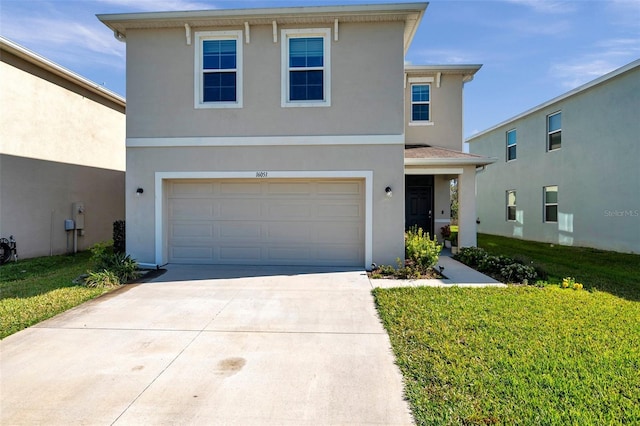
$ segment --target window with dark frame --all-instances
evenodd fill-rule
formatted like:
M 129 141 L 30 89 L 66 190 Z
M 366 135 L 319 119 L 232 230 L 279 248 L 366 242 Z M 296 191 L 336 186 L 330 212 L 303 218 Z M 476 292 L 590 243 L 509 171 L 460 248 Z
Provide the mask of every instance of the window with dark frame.
M 547 117 L 547 128 L 548 132 L 547 143 L 547 150 L 550 151 L 555 150 L 561 148 L 562 130 L 561 116 L 561 112 L 557 112 L 552 114 Z
M 558 222 L 558 186 L 545 186 L 544 189 L 544 222 Z
M 426 122 L 430 121 L 430 84 L 411 84 L 411 121 L 416 122 Z
M 288 63 L 289 69 L 289 101 L 324 101 L 324 37 L 297 37 L 295 38 L 289 38 L 289 59 Z
M 511 161 L 516 159 L 517 134 L 515 128 L 506 133 L 506 161 Z
M 237 40 L 226 39 L 224 40 L 210 40 L 204 39 L 202 43 L 202 100 L 204 103 L 211 102 L 237 102 Z

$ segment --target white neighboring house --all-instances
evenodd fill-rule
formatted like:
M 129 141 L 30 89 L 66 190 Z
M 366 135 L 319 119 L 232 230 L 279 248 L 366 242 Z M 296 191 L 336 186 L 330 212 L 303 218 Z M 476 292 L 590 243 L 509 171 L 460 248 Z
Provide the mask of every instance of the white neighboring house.
M 502 159 L 477 175 L 477 205 L 480 221 L 479 232 L 529 240 L 625 252 L 640 253 L 640 59 L 469 138 L 470 152 Z
M 24 258 L 66 253 L 73 250 L 73 234 L 77 233 L 76 250 L 83 250 L 98 242 L 112 239 L 113 221 L 124 219 L 125 147 L 125 100 L 118 95 L 5 38 L 0 37 L 0 238 L 8 238 L 12 234 L 16 240 L 19 258 Z M 65 230 L 65 219 L 76 219 L 76 230 Z

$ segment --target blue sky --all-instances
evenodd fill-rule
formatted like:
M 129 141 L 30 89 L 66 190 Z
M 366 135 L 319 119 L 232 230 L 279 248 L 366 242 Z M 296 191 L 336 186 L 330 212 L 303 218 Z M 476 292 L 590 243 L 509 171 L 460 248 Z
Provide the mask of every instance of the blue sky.
M 484 64 L 474 80 L 465 86 L 465 138 L 470 136 L 628 63 L 640 58 L 640 0 L 581 1 L 523 0 L 478 1 L 437 0 L 430 3 L 405 60 L 411 64 Z M 207 0 L 0 0 L 0 34 L 29 49 L 125 97 L 125 44 L 117 41 L 109 30 L 94 15 L 103 13 L 123 13 L 170 10 L 186 10 L 381 3 L 375 0 L 308 1 Z

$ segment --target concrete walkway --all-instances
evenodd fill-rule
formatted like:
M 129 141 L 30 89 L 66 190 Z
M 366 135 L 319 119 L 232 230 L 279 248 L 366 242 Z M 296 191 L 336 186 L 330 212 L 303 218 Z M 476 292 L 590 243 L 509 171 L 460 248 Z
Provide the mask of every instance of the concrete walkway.
M 443 279 L 428 279 L 406 280 L 384 279 L 371 279 L 372 286 L 384 288 L 401 287 L 409 286 L 414 287 L 424 286 L 437 287 L 451 287 L 455 286 L 464 287 L 507 287 L 506 285 L 467 266 L 452 258 L 449 250 L 443 250 L 439 259 L 438 266 L 443 268 L 441 273 L 447 278 Z
M 371 284 L 364 271 L 340 271 L 287 268 L 170 266 L 165 274 L 148 283 L 127 286 L 0 341 L 0 425 L 72 425 L 77 424 L 98 425 L 217 424 L 240 425 L 410 425 L 413 421 L 403 396 L 402 379 L 391 352 L 389 339 L 378 319 L 371 293 Z

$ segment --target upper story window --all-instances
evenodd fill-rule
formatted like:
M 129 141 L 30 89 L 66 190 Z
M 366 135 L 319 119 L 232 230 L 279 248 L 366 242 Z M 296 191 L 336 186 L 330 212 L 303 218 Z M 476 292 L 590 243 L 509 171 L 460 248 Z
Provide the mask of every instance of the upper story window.
M 430 84 L 411 84 L 411 122 L 431 122 L 430 111 L 430 91 L 431 87 Z
M 506 221 L 516 221 L 516 190 L 508 190 L 506 193 L 506 201 L 507 199 L 506 208 Z
M 506 133 L 506 161 L 516 160 L 516 154 L 517 136 L 516 129 L 512 129 Z
M 544 222 L 558 222 L 558 186 L 548 186 L 544 188 Z
M 217 31 L 215 32 L 196 32 L 195 37 L 196 41 L 195 68 L 196 72 L 195 81 L 195 108 L 242 108 L 242 31 Z
M 561 148 L 562 127 L 561 120 L 561 112 L 557 112 L 548 116 L 547 117 L 547 129 L 548 133 L 547 142 L 547 150 L 550 151 Z
M 330 29 L 284 29 L 282 33 L 282 107 L 301 106 L 330 106 Z

